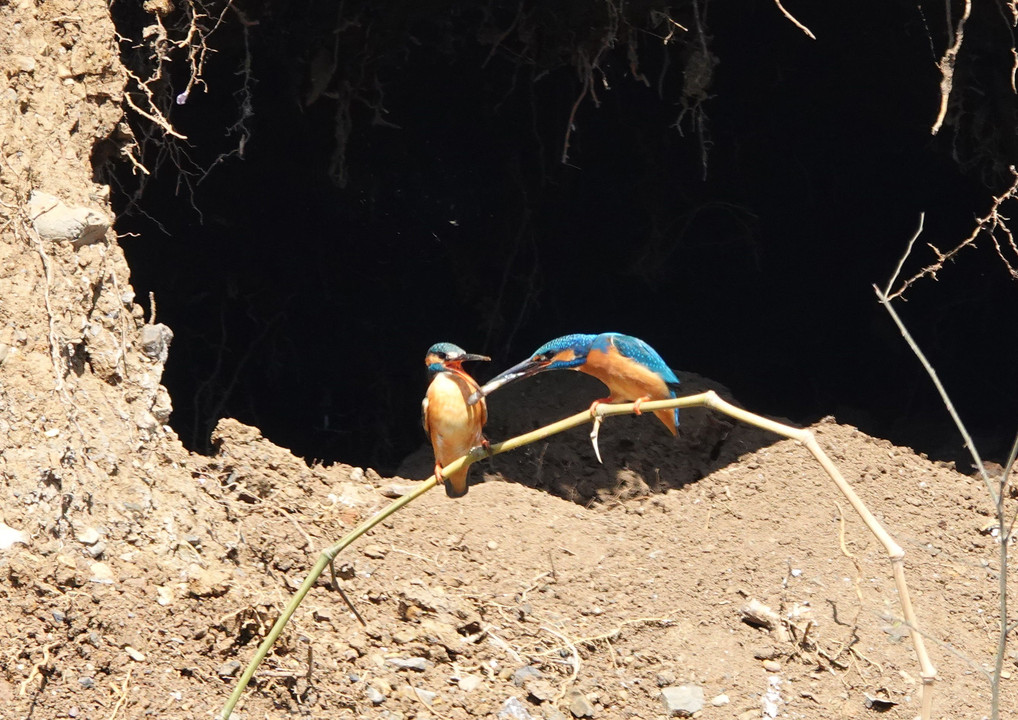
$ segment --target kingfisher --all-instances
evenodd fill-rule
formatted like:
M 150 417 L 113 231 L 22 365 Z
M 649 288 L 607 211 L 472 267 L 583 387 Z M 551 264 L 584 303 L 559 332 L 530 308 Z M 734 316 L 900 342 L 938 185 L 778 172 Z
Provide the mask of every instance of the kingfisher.
M 619 333 L 573 334 L 557 338 L 541 346 L 526 360 L 499 374 L 470 396 L 469 402 L 476 402 L 505 384 L 549 370 L 569 369 L 585 373 L 602 381 L 609 389 L 608 397 L 597 400 L 591 405 L 592 415 L 599 403 L 635 402 L 635 414 L 641 414 L 639 407 L 643 401 L 674 398 L 680 381 L 660 355 L 647 343 L 637 338 Z M 654 411 L 655 415 L 673 435 L 677 434 L 679 421 L 678 408 Z M 591 437 L 597 459 L 601 461 L 597 440 L 601 417 L 596 415 Z
M 426 353 L 425 364 L 432 379 L 422 404 L 422 420 L 424 429 L 432 444 L 435 460 L 434 474 L 437 480 L 443 483 L 448 496 L 452 498 L 463 497 L 468 491 L 466 467 L 446 477 L 441 468 L 467 453 L 476 446 L 489 446 L 482 431 L 487 419 L 487 410 L 482 394 L 472 404 L 467 402 L 468 397 L 480 391 L 478 383 L 462 369 L 462 363 L 468 361 L 490 361 L 490 357 L 468 353 L 452 343 L 436 343 Z

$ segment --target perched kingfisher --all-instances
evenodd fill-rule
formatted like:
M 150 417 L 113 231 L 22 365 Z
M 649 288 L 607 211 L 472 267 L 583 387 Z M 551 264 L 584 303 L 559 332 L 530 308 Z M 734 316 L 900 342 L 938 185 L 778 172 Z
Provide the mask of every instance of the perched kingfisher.
M 469 398 L 469 402 L 476 402 L 505 384 L 549 370 L 570 369 L 591 375 L 602 381 L 609 389 L 609 396 L 594 402 L 591 406 L 592 414 L 598 403 L 636 402 L 636 414 L 640 414 L 639 405 L 642 401 L 675 398 L 679 379 L 657 352 L 645 342 L 637 338 L 617 333 L 596 334 L 572 334 L 555 339 L 538 348 L 530 358 L 497 375 Z M 675 436 L 679 422 L 678 409 L 654 411 L 657 417 Z M 601 460 L 597 442 L 597 436 L 601 418 L 596 416 L 591 438 L 599 461 Z
M 436 343 L 428 351 L 424 362 L 432 379 L 422 404 L 423 427 L 432 444 L 435 460 L 434 472 L 437 480 L 443 483 L 448 496 L 454 498 L 463 497 L 468 491 L 467 479 L 468 467 L 446 477 L 442 471 L 442 467 L 466 454 L 476 446 L 488 446 L 482 430 L 487 418 L 487 411 L 483 396 L 479 395 L 480 402 L 468 404 L 467 399 L 474 393 L 481 392 L 478 383 L 462 369 L 462 363 L 466 361 L 490 361 L 490 357 L 466 353 L 462 348 L 450 343 Z

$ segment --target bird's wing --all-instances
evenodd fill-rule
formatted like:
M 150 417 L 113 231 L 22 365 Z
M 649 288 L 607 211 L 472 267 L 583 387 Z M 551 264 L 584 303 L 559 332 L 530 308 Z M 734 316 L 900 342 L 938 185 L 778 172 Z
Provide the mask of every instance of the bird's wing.
M 430 438 L 431 432 L 429 427 L 428 416 L 429 401 L 427 397 L 425 397 L 422 402 L 422 414 L 421 419 L 423 428 L 427 436 Z
M 621 334 L 614 334 L 611 339 L 612 343 L 623 356 L 634 360 L 647 367 L 660 376 L 670 388 L 675 389 L 680 383 L 678 378 L 659 354 L 647 343 L 637 338 Z

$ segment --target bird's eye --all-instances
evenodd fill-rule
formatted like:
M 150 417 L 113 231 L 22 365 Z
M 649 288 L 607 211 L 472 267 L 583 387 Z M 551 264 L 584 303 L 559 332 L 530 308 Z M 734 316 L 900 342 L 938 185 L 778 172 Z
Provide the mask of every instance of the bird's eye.
M 549 351 L 544 353 L 541 353 L 534 356 L 533 361 L 538 362 L 546 362 L 551 360 L 552 355 Z
M 443 352 L 441 352 L 436 353 L 436 354 L 439 359 L 443 361 L 447 359 L 447 353 Z

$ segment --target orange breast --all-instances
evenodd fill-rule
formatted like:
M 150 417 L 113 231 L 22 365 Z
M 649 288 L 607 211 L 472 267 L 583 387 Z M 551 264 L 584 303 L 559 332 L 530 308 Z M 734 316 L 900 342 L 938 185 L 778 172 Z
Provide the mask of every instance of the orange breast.
M 483 399 L 474 405 L 467 405 L 467 397 L 478 389 L 478 385 L 467 376 L 449 372 L 443 372 L 436 375 L 427 392 L 426 428 L 430 437 L 437 463 L 444 466 L 465 454 L 472 448 L 481 444 L 483 437 L 483 427 L 486 421 L 486 404 Z M 446 478 L 455 487 L 465 489 L 467 469 Z
M 635 400 L 645 397 L 655 400 L 672 398 L 671 392 L 662 378 L 647 367 L 621 355 L 613 346 L 609 346 L 608 354 L 594 349 L 588 354 L 586 363 L 578 369 L 601 380 L 609 389 L 610 395 L 608 402 L 615 403 Z M 674 424 L 674 416 L 672 410 L 661 410 L 654 413 L 674 435 L 677 431 Z

